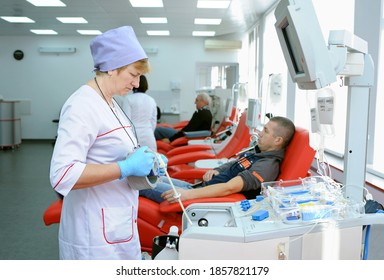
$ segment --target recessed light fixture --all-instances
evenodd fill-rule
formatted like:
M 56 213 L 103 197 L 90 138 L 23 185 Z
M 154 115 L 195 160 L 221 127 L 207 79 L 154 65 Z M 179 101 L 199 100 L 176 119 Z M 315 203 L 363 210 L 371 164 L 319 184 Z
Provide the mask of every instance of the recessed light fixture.
M 230 1 L 226 0 L 198 0 L 197 4 L 197 8 L 209 8 L 216 9 L 214 8 L 221 9 L 225 9 L 229 7 L 230 3 Z
M 222 20 L 221 19 L 217 19 L 201 18 L 197 18 L 194 20 L 194 24 L 205 25 L 220 25 L 220 24 Z
M 27 2 L 28 2 L 35 6 L 42 7 L 66 7 L 66 4 L 59 0 L 27 0 Z
M 57 35 L 58 33 L 56 31 L 47 29 L 31 29 L 30 31 L 33 33 L 40 35 Z
M 34 23 L 35 21 L 27 17 L 15 16 L 2 16 L 1 18 L 6 21 L 13 23 Z
M 82 17 L 57 17 L 56 19 L 63 23 L 77 23 L 75 24 L 84 23 L 88 23 L 87 20 L 86 20 Z
M 163 1 L 161 0 L 129 0 L 133 8 L 134 7 L 163 7 Z
M 152 36 L 169 36 L 170 34 L 171 33 L 167 30 L 148 30 L 147 33 L 147 35 Z
M 141 23 L 146 24 L 157 23 L 155 24 L 167 23 L 167 18 L 163 17 L 140 17 L 140 19 Z
M 98 30 L 77 30 L 78 33 L 82 35 L 98 35 L 102 34 L 102 32 Z
M 192 34 L 192 36 L 213 36 L 215 35 L 215 31 L 193 31 Z

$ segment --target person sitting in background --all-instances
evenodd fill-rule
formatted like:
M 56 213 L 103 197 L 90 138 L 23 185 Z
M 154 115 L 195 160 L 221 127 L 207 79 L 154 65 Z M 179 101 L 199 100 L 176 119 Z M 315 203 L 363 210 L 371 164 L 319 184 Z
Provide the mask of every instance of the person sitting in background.
M 140 77 L 139 87 L 133 89 L 133 94 L 129 94 L 124 97 L 122 104 L 122 108 L 127 115 L 131 120 L 135 126 L 138 140 L 141 145 L 147 146 L 153 151 L 157 150 L 156 144 L 156 140 L 154 136 L 154 131 L 156 127 L 157 121 L 157 106 L 155 100 L 145 92 L 148 90 L 148 83 L 147 79 L 143 74 Z
M 156 140 L 161 140 L 164 142 L 169 143 L 180 137 L 184 136 L 184 132 L 188 132 L 204 130 L 211 130 L 212 120 L 213 116 L 210 110 L 211 97 L 206 93 L 199 93 L 195 100 L 196 110 L 188 123 L 185 127 L 180 130 L 175 129 L 170 127 L 156 127 L 154 134 Z
M 171 179 L 173 184 L 177 189 L 181 200 L 186 200 L 199 198 L 218 197 L 224 196 L 235 193 L 242 193 L 249 199 L 254 198 L 260 193 L 261 183 L 276 180 L 280 171 L 280 165 L 284 157 L 286 148 L 291 141 L 295 132 L 295 127 L 292 121 L 287 118 L 277 116 L 271 118 L 259 134 L 258 142 L 254 149 L 243 154 L 234 161 L 230 161 L 214 169 L 207 171 L 203 178 L 203 182 L 198 186 L 176 179 Z M 167 178 L 162 178 L 162 181 L 154 189 L 148 190 L 141 190 L 139 195 L 160 203 L 166 199 L 169 203 L 173 203 L 177 201 L 172 187 L 168 182 Z

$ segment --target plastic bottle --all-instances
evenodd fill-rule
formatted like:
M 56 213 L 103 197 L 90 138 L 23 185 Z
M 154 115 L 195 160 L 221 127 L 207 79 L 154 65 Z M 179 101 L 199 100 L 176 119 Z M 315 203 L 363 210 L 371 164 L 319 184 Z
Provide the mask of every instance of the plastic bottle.
M 171 238 L 175 236 L 178 237 L 178 227 L 176 226 L 171 226 L 169 232 L 167 236 L 166 244 L 163 250 L 162 250 L 156 255 L 155 260 L 177 260 L 178 258 L 177 243 L 179 240 L 179 238 Z

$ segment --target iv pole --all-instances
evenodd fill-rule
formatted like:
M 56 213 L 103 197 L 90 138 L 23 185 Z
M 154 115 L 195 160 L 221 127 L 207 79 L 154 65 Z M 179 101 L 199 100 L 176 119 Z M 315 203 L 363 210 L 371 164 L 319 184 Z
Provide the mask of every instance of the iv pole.
M 353 199 L 356 201 L 360 201 L 363 197 L 365 182 L 366 172 L 368 127 L 369 103 L 370 89 L 374 81 L 374 67 L 372 59 L 369 54 L 364 54 L 364 74 L 360 76 L 354 76 L 346 77 L 345 84 L 349 87 L 348 92 L 347 117 L 346 137 L 344 158 L 344 186 L 359 186 L 359 188 L 346 188 L 346 196 Z
M 345 76 L 345 85 L 348 86 L 347 119 L 345 141 L 344 166 L 344 185 L 347 186 L 346 191 L 346 197 L 358 201 L 362 201 L 364 191 L 366 172 L 368 125 L 370 89 L 374 81 L 374 66 L 373 61 L 368 51 L 368 47 L 367 42 L 352 34 L 348 33 L 344 30 L 331 31 L 329 38 L 329 48 L 333 54 L 337 54 L 337 58 L 343 62 L 339 64 L 340 68 L 336 73 Z

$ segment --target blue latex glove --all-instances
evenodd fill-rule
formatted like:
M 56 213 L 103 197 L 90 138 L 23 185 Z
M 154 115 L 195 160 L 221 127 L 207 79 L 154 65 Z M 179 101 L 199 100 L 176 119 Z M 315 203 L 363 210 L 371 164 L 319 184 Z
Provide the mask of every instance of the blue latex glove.
M 149 150 L 147 146 L 143 146 L 130 155 L 124 160 L 118 162 L 120 169 L 121 175 L 120 179 L 131 176 L 147 176 L 151 171 L 154 164 L 155 157 L 154 153 Z
M 161 162 L 159 158 L 159 165 L 158 176 L 161 177 L 159 176 L 164 176 L 165 174 L 165 172 L 167 168 L 168 159 L 162 154 L 157 154 L 157 156 L 161 158 Z

